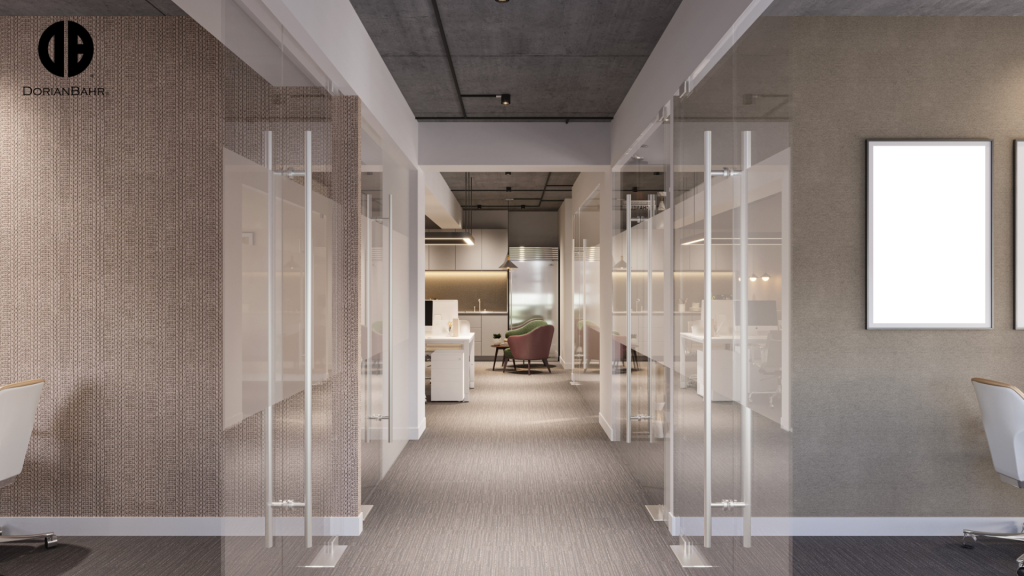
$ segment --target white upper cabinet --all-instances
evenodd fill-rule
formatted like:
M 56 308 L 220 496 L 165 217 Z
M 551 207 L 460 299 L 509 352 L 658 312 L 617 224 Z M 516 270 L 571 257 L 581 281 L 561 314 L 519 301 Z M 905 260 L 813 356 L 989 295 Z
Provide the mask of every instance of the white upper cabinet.
M 504 229 L 472 229 L 474 245 L 458 246 L 426 246 L 426 270 L 497 270 L 504 261 L 508 251 L 508 231 Z
M 433 245 L 427 247 L 428 256 L 427 262 L 429 270 L 454 270 L 456 262 L 456 248 L 453 246 Z
M 463 245 L 455 247 L 455 269 L 460 270 L 481 270 L 481 230 L 471 230 L 474 240 L 474 245 Z
M 482 238 L 482 249 L 481 254 L 482 258 L 481 269 L 490 270 L 496 270 L 503 263 L 508 252 L 508 230 L 502 229 L 487 229 L 474 231 L 474 237 L 478 237 Z

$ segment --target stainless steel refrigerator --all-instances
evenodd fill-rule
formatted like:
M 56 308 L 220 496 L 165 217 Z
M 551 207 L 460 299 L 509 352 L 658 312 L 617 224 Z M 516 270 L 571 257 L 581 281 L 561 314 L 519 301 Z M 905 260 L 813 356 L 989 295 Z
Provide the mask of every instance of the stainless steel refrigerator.
M 517 268 L 509 270 L 509 321 L 511 326 L 538 315 L 547 322 L 555 327 L 549 358 L 557 360 L 559 353 L 559 344 L 560 340 L 558 291 L 559 287 L 558 258 L 559 248 L 509 247 L 510 258 Z

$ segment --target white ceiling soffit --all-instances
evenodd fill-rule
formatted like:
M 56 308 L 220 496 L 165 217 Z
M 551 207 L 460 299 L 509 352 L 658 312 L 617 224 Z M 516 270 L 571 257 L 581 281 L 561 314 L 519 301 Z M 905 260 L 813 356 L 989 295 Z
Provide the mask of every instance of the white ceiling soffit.
M 731 42 L 745 31 L 770 4 L 771 0 L 707 0 L 701 1 L 683 1 L 680 5 L 615 114 L 611 128 L 611 146 L 608 165 L 621 164 L 634 148 L 642 143 L 639 139 L 656 119 L 660 110 L 679 90 L 686 80 L 702 69 L 701 78 L 720 58 L 724 40 L 731 47 Z
M 606 169 L 610 143 L 610 124 L 606 122 L 429 122 L 419 125 L 420 167 L 439 172 L 581 172 Z
M 425 215 L 442 229 L 462 229 L 462 207 L 451 191 L 447 183 L 440 173 L 436 171 L 423 171 L 425 194 Z

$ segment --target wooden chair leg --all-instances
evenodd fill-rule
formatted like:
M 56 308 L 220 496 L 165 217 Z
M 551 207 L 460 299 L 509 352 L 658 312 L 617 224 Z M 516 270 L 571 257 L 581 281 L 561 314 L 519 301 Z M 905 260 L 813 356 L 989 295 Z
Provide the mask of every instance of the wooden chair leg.
M 543 361 L 549 372 L 549 374 L 552 373 L 551 368 L 549 364 L 547 359 L 544 359 Z
M 518 368 L 514 356 L 512 359 L 513 366 L 513 370 L 518 372 Z
M 528 359 L 528 375 L 532 375 L 532 360 Z

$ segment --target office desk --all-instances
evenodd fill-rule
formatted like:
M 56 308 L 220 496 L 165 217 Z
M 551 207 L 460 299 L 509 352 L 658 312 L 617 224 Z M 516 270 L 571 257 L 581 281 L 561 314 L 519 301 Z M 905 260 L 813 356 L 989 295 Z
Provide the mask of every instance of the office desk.
M 712 357 L 712 377 L 713 401 L 740 401 L 742 394 L 741 383 L 733 380 L 733 369 L 748 359 L 739 357 L 736 349 L 740 341 L 740 335 L 720 335 L 711 337 Z M 685 346 L 687 342 L 700 346 L 696 364 L 696 372 L 697 394 L 703 398 L 705 386 L 704 365 L 704 333 L 680 332 L 680 358 L 685 358 Z M 748 345 L 761 344 L 767 341 L 767 335 L 748 335 L 747 339 Z M 684 386 L 690 375 L 686 369 L 685 359 L 682 364 Z
M 463 349 L 465 356 L 465 374 L 464 379 L 466 386 L 465 394 L 467 402 L 469 397 L 469 389 L 475 388 L 475 381 L 474 377 L 475 367 L 475 351 L 474 347 L 475 337 L 474 333 L 463 334 L 456 337 L 433 334 L 425 334 L 425 350 L 429 351 L 447 349 Z

